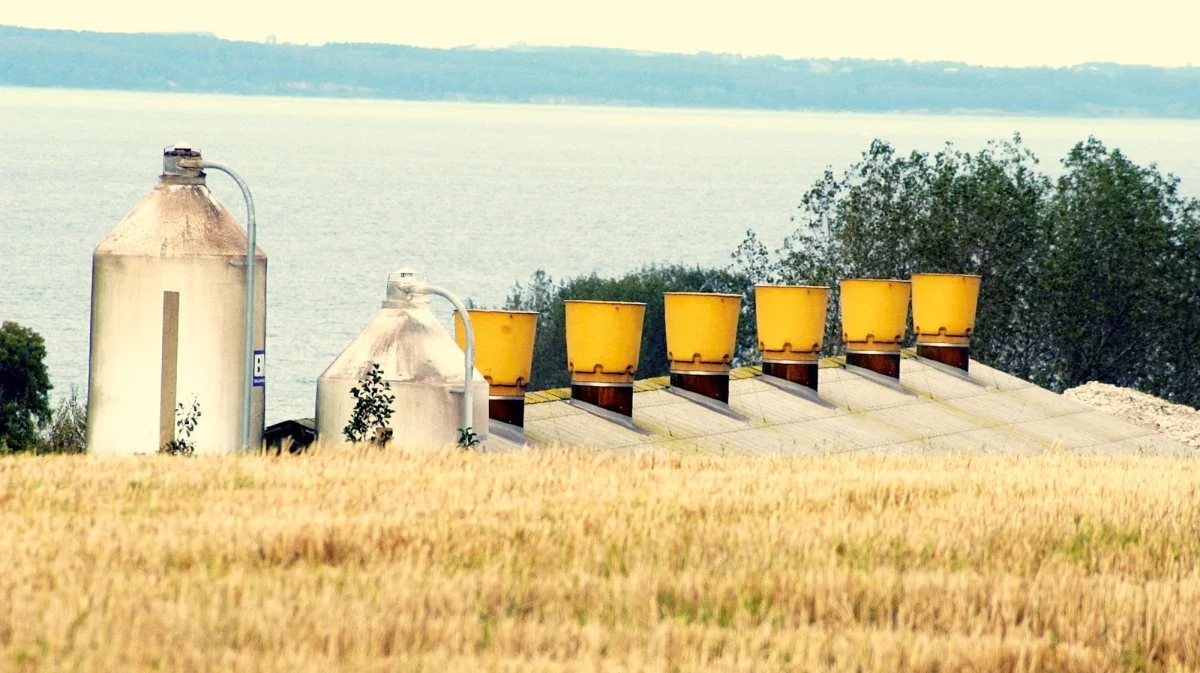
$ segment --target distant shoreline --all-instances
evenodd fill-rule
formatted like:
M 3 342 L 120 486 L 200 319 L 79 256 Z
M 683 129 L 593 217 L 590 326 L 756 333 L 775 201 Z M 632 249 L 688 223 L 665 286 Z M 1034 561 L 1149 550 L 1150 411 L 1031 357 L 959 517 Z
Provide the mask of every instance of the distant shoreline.
M 788 60 L 780 57 L 727 54 L 666 54 L 584 47 L 538 47 L 495 49 L 438 49 L 376 44 L 328 44 L 317 46 L 230 41 L 203 34 L 128 34 L 43 30 L 0 26 L 0 86 L 35 88 L 367 100 L 492 103 L 534 105 L 874 114 L 899 114 L 1138 119 L 1200 119 L 1200 68 L 1171 68 L 1095 63 L 1065 68 L 996 68 L 949 62 L 917 62 L 841 59 Z
M 914 109 L 876 110 L 868 111 L 849 109 L 776 109 L 772 108 L 657 105 L 616 101 L 605 102 L 579 101 L 550 102 L 517 100 L 413 99 L 408 98 L 307 95 L 288 93 L 245 93 L 221 91 L 88 88 L 47 85 L 12 85 L 0 83 L 0 91 L 51 92 L 67 94 L 143 94 L 157 96 L 225 97 L 245 100 L 280 101 L 309 101 L 339 103 L 395 103 L 425 105 L 459 105 L 607 111 L 620 110 L 673 113 L 744 113 L 754 115 L 793 115 L 855 117 L 937 117 L 970 118 L 1057 119 L 1087 120 L 1200 122 L 1200 116 L 1171 116 L 1134 113 L 1089 114 L 1081 113 L 1019 112 L 982 109 L 962 109 L 942 111 Z M 0 95 L 0 107 L 8 104 Z

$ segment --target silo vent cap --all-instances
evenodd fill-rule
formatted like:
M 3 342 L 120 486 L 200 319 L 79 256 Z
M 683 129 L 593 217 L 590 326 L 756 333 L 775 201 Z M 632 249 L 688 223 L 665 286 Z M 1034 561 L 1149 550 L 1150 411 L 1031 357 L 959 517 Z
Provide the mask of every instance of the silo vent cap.
M 185 142 L 178 142 L 165 148 L 164 149 L 164 156 L 171 156 L 184 157 L 199 158 L 201 154 L 200 150 L 195 147 L 193 143 Z
M 405 267 L 391 272 L 388 277 L 389 283 L 394 279 L 398 281 L 408 280 L 409 281 L 418 280 L 423 282 L 426 277 L 415 269 L 409 267 Z
M 191 143 L 185 142 L 178 142 L 163 149 L 163 177 L 200 179 L 204 177 L 203 171 L 200 169 L 198 160 L 202 158 L 200 150 Z
M 398 308 L 409 307 L 416 303 L 427 303 L 429 298 L 425 296 L 426 277 L 414 269 L 405 267 L 391 272 L 388 276 L 386 293 L 383 308 Z

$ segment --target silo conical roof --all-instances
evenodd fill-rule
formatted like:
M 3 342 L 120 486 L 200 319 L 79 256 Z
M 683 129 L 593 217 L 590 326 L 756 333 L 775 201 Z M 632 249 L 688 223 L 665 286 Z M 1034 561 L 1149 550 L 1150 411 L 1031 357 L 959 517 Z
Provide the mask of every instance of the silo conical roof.
M 157 257 L 204 255 L 245 257 L 247 238 L 245 229 L 225 206 L 218 201 L 204 184 L 172 184 L 164 180 L 149 192 L 146 196 L 96 248 L 95 253 L 101 255 L 139 255 Z M 265 258 L 265 253 L 256 247 L 256 257 Z

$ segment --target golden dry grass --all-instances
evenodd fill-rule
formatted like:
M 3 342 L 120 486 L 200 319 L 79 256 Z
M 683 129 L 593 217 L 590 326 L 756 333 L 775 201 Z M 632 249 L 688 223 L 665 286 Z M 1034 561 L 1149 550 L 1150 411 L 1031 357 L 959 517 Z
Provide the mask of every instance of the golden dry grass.
M 557 450 L 510 455 L 369 453 L 288 458 L 5 458 L 0 461 L 0 670 L 212 671 L 573 670 L 859 670 L 863 671 L 1180 670 L 1200 668 L 1200 464 L 1191 460 L 1003 457 L 770 459 L 633 456 Z

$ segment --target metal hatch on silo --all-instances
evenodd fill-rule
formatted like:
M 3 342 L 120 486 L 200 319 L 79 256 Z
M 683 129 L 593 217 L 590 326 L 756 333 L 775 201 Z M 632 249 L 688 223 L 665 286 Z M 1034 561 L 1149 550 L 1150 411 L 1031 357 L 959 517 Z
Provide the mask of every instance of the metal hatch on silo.
M 93 261 L 87 443 L 90 454 L 152 454 L 174 439 L 188 442 L 198 454 L 226 453 L 261 445 L 264 422 L 264 390 L 261 369 L 265 341 L 266 255 L 255 246 L 254 284 L 246 263 L 251 236 L 207 187 L 200 152 L 183 143 L 164 149 L 163 173 L 155 187 L 94 250 Z M 251 342 L 255 353 L 248 421 L 244 417 L 247 370 L 247 293 L 252 285 L 254 296 Z M 179 405 L 189 414 L 194 402 L 200 413 L 191 432 L 178 431 Z
M 390 435 L 371 439 L 383 439 L 387 446 L 416 449 L 433 449 L 457 445 L 464 414 L 463 401 L 465 375 L 464 353 L 430 311 L 428 295 L 409 292 L 405 288 L 413 284 L 413 272 L 405 270 L 389 274 L 384 302 L 358 336 L 347 346 L 318 379 L 316 409 L 319 442 L 326 447 L 345 447 L 351 444 L 344 431 L 352 418 L 356 402 L 351 390 L 361 385 L 362 377 L 377 364 L 381 379 L 388 387 L 385 394 L 393 396 L 388 423 Z M 481 444 L 487 443 L 489 384 L 477 368 L 472 368 L 471 427 Z

